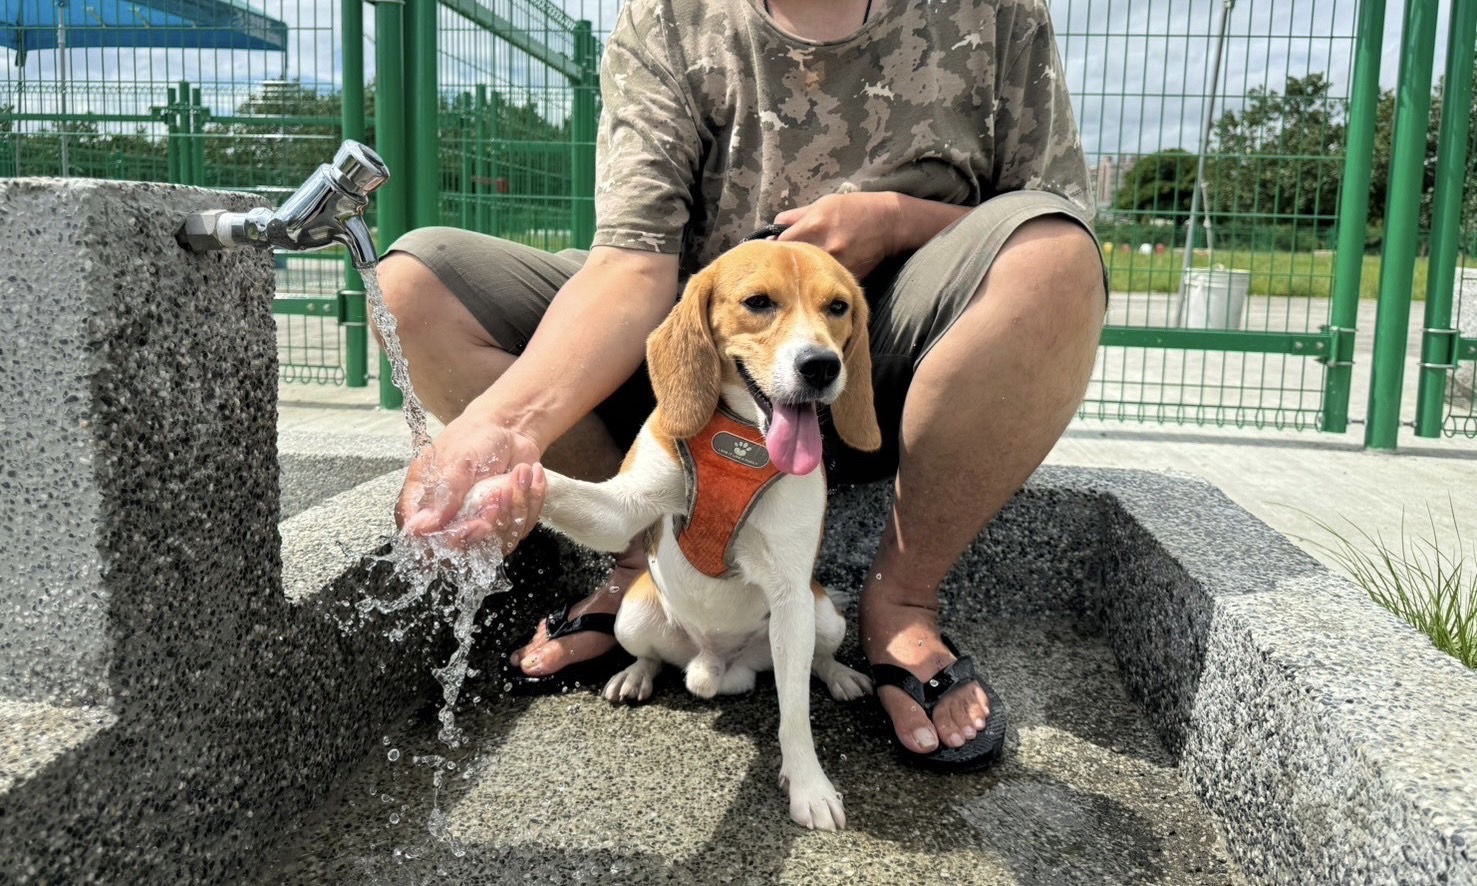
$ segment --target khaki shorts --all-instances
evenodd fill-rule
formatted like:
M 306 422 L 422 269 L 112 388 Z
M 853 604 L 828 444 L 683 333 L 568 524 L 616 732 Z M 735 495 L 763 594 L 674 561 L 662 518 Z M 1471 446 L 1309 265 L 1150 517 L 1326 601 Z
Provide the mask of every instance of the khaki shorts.
M 844 446 L 823 417 L 828 477 L 832 485 L 867 482 L 892 476 L 898 464 L 898 438 L 905 396 L 918 365 L 964 311 L 1007 239 L 1023 224 L 1039 217 L 1061 215 L 1076 221 L 1091 234 L 1091 226 L 1078 207 L 1053 193 L 1022 190 L 998 196 L 977 207 L 910 256 L 899 257 L 878 268 L 862 283 L 871 309 L 870 327 L 876 407 L 885 443 L 877 453 L 863 453 Z M 461 229 L 438 227 L 415 230 L 398 239 L 388 251 L 410 253 L 426 265 L 461 301 L 501 347 L 516 355 L 523 351 L 558 289 L 579 268 L 587 253 L 575 249 L 553 253 Z M 655 403 L 644 367 L 595 410 L 621 447 L 630 445 Z

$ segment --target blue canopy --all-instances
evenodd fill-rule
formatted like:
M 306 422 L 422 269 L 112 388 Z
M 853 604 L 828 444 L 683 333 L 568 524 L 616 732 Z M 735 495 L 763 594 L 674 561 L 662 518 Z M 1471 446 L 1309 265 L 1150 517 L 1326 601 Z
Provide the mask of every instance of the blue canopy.
M 257 50 L 282 51 L 287 47 L 288 26 L 257 11 L 242 0 L 0 0 L 0 45 L 16 50 L 18 63 L 24 64 L 27 51 L 59 48 L 63 33 L 66 48 L 103 47 L 124 47 Z

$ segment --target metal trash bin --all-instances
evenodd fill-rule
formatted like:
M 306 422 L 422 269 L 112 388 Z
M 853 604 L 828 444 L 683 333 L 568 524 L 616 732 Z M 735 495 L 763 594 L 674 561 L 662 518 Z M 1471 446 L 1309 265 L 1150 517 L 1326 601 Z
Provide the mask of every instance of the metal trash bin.
M 1181 290 L 1178 318 L 1180 327 L 1195 329 L 1239 329 L 1242 325 L 1250 283 L 1250 271 L 1218 267 L 1211 269 L 1194 269 L 1185 273 Z

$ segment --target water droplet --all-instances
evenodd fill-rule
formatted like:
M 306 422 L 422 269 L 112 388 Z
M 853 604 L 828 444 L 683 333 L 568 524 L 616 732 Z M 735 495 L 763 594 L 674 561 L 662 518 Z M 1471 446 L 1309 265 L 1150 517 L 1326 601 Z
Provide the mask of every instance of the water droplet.
M 400 757 L 400 750 L 392 748 L 388 751 L 387 755 L 389 762 L 396 762 Z
M 392 825 L 400 822 L 401 818 L 399 813 L 390 813 L 389 820 Z M 397 850 L 397 854 L 399 854 L 399 850 Z

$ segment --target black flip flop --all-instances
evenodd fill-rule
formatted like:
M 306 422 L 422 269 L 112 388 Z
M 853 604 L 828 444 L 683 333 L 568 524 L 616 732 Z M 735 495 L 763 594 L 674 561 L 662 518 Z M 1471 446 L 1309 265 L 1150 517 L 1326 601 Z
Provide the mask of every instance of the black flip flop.
M 952 748 L 942 744 L 935 752 L 925 755 L 915 753 L 901 743 L 890 717 L 878 701 L 889 736 L 905 761 L 922 768 L 949 773 L 971 772 L 986 768 L 999 760 L 1003 753 L 1007 722 L 1006 711 L 994 689 L 978 675 L 971 656 L 961 656 L 949 638 L 943 637 L 943 642 L 957 660 L 937 673 L 925 683 L 904 668 L 888 664 L 870 665 L 875 689 L 890 685 L 903 690 L 922 708 L 931 721 L 937 704 L 950 690 L 965 683 L 976 682 L 982 687 L 988 698 L 990 710 L 984 730 L 959 748 Z
M 589 688 L 600 692 L 609 678 L 635 661 L 633 657 L 618 644 L 610 650 L 595 658 L 571 664 L 552 674 L 540 676 L 529 676 L 505 654 L 502 659 L 506 690 L 515 695 L 537 695 L 563 693 Z M 578 633 L 591 631 L 614 636 L 616 615 L 609 613 L 590 613 L 571 619 L 567 618 L 570 606 L 566 606 L 546 616 L 548 638 L 554 639 Z

